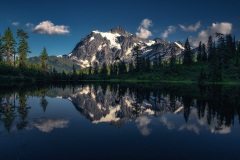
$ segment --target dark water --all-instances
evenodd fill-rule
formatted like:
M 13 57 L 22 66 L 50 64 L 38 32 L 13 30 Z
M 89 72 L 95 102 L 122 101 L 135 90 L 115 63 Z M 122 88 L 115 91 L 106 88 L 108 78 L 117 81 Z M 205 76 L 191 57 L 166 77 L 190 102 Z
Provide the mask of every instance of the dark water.
M 211 86 L 200 88 L 194 85 L 144 84 L 107 84 L 85 84 L 72 86 L 68 85 L 50 86 L 4 86 L 0 88 L 0 159 L 5 160 L 70 159 L 141 159 L 239 159 L 240 145 L 240 127 L 239 123 L 240 109 L 240 86 Z

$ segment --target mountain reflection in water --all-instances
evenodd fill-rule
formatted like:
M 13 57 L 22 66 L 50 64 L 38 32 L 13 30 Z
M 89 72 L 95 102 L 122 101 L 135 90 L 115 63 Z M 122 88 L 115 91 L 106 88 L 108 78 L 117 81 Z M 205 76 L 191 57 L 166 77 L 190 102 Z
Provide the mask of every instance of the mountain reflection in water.
M 240 129 L 239 125 L 240 109 L 240 86 L 231 86 L 211 85 L 200 88 L 194 85 L 147 84 L 110 83 L 90 84 L 85 83 L 80 85 L 66 85 L 66 84 L 47 86 L 42 85 L 30 86 L 0 86 L 0 140 L 4 145 L 0 146 L 0 159 L 37 159 L 45 159 L 44 154 L 39 156 L 38 151 L 46 152 L 50 150 L 48 159 L 68 159 L 69 155 L 74 157 L 86 159 L 90 154 L 92 159 L 100 158 L 119 159 L 195 159 L 197 154 L 198 159 L 203 159 L 209 156 L 214 157 L 213 159 L 218 159 L 222 156 L 229 160 L 238 156 L 236 151 L 240 143 L 239 135 Z M 107 154 L 101 154 L 105 150 L 112 151 Z M 170 154 L 171 150 L 170 147 L 177 154 Z

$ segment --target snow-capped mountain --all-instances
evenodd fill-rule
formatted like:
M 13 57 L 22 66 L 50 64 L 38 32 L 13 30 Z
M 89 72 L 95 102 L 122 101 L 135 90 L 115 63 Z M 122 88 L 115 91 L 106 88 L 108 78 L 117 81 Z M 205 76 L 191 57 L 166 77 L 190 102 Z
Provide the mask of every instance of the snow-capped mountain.
M 161 55 L 165 59 L 169 58 L 173 52 L 176 56 L 180 55 L 184 49 L 183 45 L 179 42 L 169 42 L 164 40 L 158 39 L 151 40 L 138 38 L 136 35 L 130 33 L 125 30 L 120 26 L 114 28 L 107 32 L 93 31 L 79 42 L 68 56 L 71 60 L 83 67 L 87 67 L 97 61 L 100 65 L 104 62 L 108 64 L 113 63 L 117 59 L 125 60 L 126 62 L 130 61 L 133 57 L 132 56 L 132 49 L 137 45 L 141 45 L 142 56 L 148 57 L 149 56 L 152 61 L 156 56 Z

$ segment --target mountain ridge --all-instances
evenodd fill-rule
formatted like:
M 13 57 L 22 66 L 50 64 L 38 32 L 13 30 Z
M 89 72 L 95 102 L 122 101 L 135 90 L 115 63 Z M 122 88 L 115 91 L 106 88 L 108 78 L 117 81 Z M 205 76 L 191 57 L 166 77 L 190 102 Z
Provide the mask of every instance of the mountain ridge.
M 178 56 L 183 52 L 184 48 L 182 44 L 178 42 L 170 42 L 157 38 L 153 40 L 143 39 L 138 37 L 134 34 L 132 34 L 127 31 L 121 26 L 116 26 L 118 27 L 113 28 L 106 32 L 101 32 L 97 30 L 92 32 L 78 42 L 74 48 L 71 53 L 68 54 L 69 58 L 83 68 L 88 67 L 97 61 L 100 65 L 103 63 L 109 64 L 113 63 L 117 59 L 124 60 L 126 63 L 133 59 L 132 54 L 132 50 L 135 46 L 140 45 L 141 47 L 141 54 L 145 57 L 150 57 L 151 60 L 153 60 L 155 56 L 159 56 L 159 55 L 163 56 L 163 59 L 167 59 L 171 57 L 172 54 Z

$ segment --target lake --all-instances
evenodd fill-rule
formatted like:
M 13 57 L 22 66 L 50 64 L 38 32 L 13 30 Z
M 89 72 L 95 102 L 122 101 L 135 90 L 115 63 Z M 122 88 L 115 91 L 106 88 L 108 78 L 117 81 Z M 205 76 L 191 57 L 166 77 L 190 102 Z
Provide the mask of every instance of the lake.
M 238 159 L 240 146 L 240 86 L 233 86 L 211 85 L 204 87 L 199 87 L 195 84 L 188 85 L 184 84 L 179 85 L 173 84 L 118 83 L 82 83 L 84 84 L 72 85 L 61 84 L 57 85 L 24 85 L 0 86 L 0 159 L 4 160 L 69 159 L 139 159 L 151 159 L 155 160 L 164 159 Z

